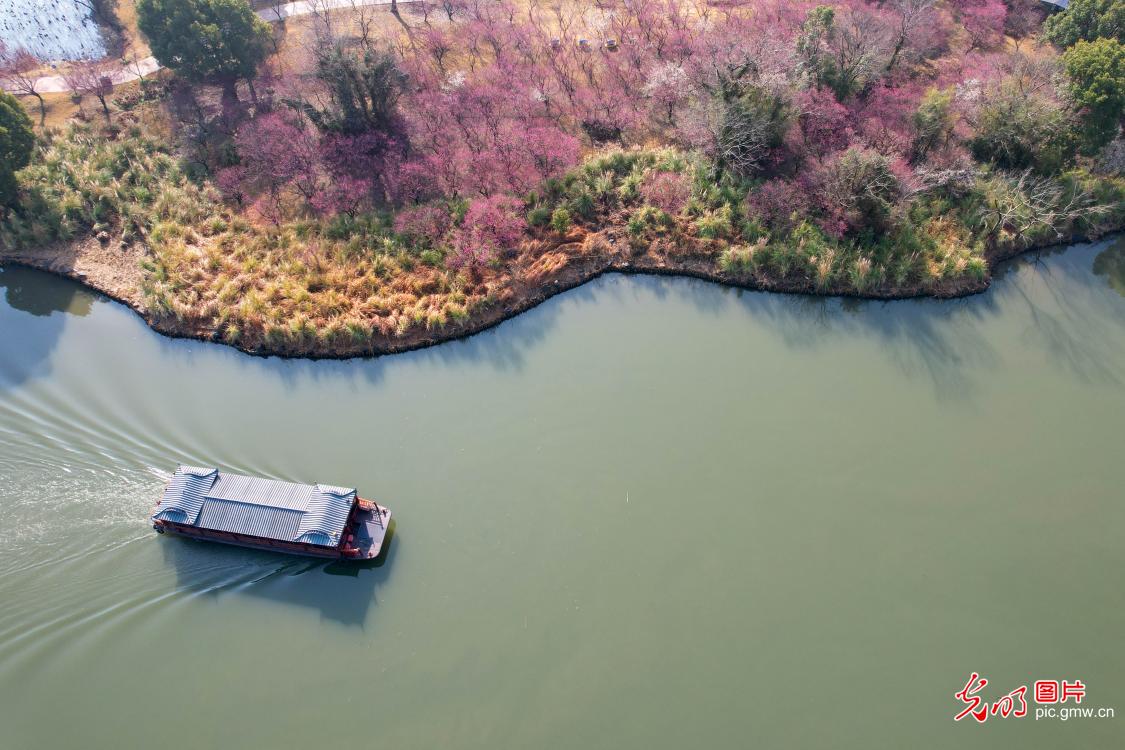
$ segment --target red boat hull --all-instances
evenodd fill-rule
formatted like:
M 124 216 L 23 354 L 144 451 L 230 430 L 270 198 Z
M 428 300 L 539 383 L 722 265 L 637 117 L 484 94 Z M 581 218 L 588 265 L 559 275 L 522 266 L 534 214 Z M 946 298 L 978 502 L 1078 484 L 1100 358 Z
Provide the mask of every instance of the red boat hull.
M 340 548 L 282 541 L 266 538 L 211 530 L 165 521 L 155 521 L 153 527 L 160 533 L 169 532 L 192 538 L 248 548 L 259 549 L 298 555 L 334 559 L 357 559 L 356 557 L 344 555 Z

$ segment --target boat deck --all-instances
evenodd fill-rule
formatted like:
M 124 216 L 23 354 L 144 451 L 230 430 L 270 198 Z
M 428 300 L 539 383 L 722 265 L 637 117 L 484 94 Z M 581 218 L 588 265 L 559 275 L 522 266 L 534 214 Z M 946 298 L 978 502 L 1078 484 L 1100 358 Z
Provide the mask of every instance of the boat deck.
M 380 555 L 391 521 L 391 512 L 386 507 L 379 507 L 378 510 L 366 511 L 357 509 L 353 517 L 354 521 L 353 531 L 354 539 L 352 544 L 360 550 L 359 559 L 374 559 Z

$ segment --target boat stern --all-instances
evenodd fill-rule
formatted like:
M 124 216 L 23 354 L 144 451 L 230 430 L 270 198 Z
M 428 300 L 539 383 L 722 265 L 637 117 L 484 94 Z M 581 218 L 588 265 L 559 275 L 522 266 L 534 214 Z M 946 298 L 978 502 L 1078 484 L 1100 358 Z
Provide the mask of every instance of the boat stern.
M 349 530 L 351 536 L 346 545 L 353 548 L 357 551 L 348 557 L 352 559 L 371 560 L 376 558 L 383 552 L 384 544 L 388 540 L 392 517 L 391 510 L 370 502 L 370 507 L 358 506 L 353 516 L 353 520 Z

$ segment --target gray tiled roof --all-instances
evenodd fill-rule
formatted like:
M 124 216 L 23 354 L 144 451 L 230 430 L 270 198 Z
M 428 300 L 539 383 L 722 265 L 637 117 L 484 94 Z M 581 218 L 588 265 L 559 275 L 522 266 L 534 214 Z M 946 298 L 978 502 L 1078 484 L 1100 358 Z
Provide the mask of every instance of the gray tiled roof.
M 220 472 L 212 468 L 180 466 L 170 482 L 153 519 L 183 523 L 206 529 L 329 546 L 337 546 L 356 496 L 356 489 L 324 485 L 307 485 Z

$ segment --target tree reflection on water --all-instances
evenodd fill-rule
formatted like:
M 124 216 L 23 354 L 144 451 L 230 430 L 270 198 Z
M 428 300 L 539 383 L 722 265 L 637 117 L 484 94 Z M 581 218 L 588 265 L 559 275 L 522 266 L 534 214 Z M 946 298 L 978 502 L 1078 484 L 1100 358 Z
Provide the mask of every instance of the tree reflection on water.
M 55 312 L 65 312 L 80 316 L 86 316 L 90 311 L 95 295 L 81 287 L 77 282 L 61 279 L 41 271 L 15 266 L 0 268 L 0 287 L 4 288 L 6 302 L 14 309 L 40 317 L 49 315 Z
M 1123 236 L 1102 252 L 1095 259 L 1093 265 L 1093 271 L 1096 275 L 1105 277 L 1110 286 L 1121 295 L 1125 297 L 1125 236 Z

